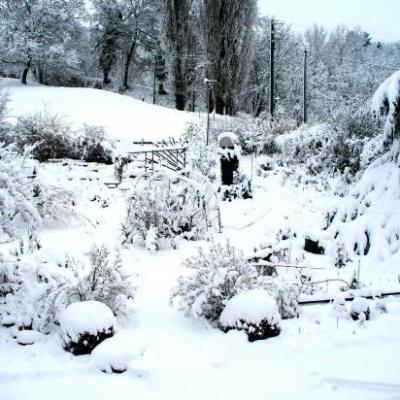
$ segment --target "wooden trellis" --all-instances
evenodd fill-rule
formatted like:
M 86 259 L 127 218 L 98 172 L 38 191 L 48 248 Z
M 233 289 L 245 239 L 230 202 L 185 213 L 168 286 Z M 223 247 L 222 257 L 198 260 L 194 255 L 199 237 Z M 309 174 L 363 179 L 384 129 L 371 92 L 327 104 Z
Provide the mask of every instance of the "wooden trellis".
M 187 163 L 187 159 L 186 155 L 187 147 L 180 147 L 175 146 L 171 147 L 166 147 L 147 149 L 140 150 L 128 152 L 129 159 L 135 160 L 140 159 L 143 155 L 143 164 L 144 172 L 154 171 L 155 166 L 163 167 L 171 170 L 176 172 L 185 169 Z

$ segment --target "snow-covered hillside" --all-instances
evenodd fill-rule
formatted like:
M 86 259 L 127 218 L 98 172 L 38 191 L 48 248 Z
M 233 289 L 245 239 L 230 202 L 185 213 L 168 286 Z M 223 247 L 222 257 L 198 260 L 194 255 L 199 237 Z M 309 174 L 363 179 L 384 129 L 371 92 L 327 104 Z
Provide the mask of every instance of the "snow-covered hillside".
M 26 114 L 31 114 L 45 109 L 49 113 L 61 115 L 75 126 L 86 124 L 99 125 L 104 127 L 111 138 L 126 141 L 151 141 L 179 137 L 184 131 L 187 123 L 197 119 L 195 115 L 189 113 L 152 105 L 130 97 L 102 90 L 86 88 L 58 88 L 31 84 L 27 86 L 14 79 L 0 78 L 0 89 L 6 90 L 10 94 L 9 114 L 11 118 Z

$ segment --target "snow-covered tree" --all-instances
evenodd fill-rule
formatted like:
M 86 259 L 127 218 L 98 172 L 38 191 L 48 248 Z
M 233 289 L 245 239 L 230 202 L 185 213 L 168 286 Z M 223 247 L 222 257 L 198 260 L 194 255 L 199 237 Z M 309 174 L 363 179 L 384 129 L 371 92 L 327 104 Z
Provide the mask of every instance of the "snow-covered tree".
M 0 0 L 0 57 L 4 63 L 18 66 L 22 69 L 21 82 L 26 84 L 29 71 L 34 67 L 39 70 L 47 65 L 61 69 L 77 64 L 76 55 L 73 49 L 67 52 L 66 44 L 77 28 L 77 15 L 82 14 L 83 0 L 22 0 L 17 4 L 11 0 Z
M 372 100 L 372 105 L 375 116 L 385 118 L 384 135 L 391 141 L 400 137 L 400 71 L 397 71 L 382 83 L 376 91 Z

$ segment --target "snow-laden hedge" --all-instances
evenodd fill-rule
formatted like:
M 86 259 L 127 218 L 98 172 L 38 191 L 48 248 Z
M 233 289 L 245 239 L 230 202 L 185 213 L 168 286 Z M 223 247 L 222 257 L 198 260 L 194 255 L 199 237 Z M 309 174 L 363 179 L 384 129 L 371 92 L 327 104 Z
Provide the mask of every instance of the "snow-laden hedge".
M 216 191 L 205 177 L 193 174 L 188 177 L 180 173 L 168 172 L 158 172 L 146 177 L 139 177 L 131 192 L 127 197 L 127 216 L 123 225 L 124 243 L 133 243 L 138 240 L 144 242 L 147 249 L 153 251 L 157 250 L 164 242 L 176 248 L 177 240 L 181 238 L 196 240 L 206 237 L 209 233 L 217 230 L 218 224 L 218 197 Z

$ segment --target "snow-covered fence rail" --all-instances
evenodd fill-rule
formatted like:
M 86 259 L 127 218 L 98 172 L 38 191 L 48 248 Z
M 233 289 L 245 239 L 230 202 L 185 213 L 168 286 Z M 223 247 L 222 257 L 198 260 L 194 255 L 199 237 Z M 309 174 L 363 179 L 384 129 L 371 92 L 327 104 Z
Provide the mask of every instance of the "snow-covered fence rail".
M 362 292 L 356 291 L 346 294 L 344 292 L 344 300 L 348 301 L 352 301 L 355 297 L 363 297 L 367 299 L 382 298 L 392 296 L 400 296 L 400 288 L 399 290 L 391 291 L 381 292 L 377 294 L 363 294 Z M 334 301 L 335 297 L 330 294 L 326 295 L 320 295 L 316 296 L 314 295 L 301 297 L 298 304 L 301 305 L 307 305 L 328 304 Z

